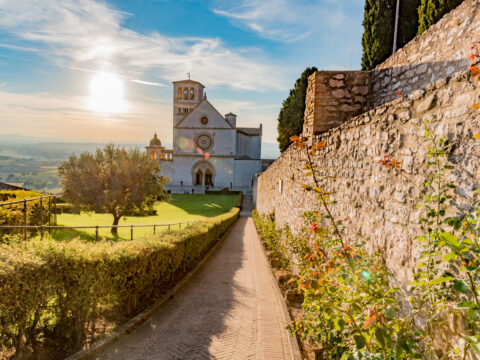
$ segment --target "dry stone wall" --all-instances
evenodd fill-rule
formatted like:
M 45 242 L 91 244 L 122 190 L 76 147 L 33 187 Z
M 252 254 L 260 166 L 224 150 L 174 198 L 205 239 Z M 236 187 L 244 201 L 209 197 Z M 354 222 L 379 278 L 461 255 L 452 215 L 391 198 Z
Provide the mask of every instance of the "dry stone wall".
M 304 121 L 303 134 L 307 136 L 324 132 L 343 123 L 352 117 L 361 114 L 369 109 L 370 79 L 370 73 L 361 71 L 318 71 L 310 76 L 306 93 L 306 107 Z
M 429 84 L 425 89 L 416 91 L 409 96 L 408 101 L 397 99 L 351 119 L 340 126 L 314 137 L 314 141 L 326 141 L 328 146 L 315 158 L 323 175 L 337 178 L 324 181 L 324 187 L 337 202 L 331 206 L 337 219 L 351 218 L 346 222 L 349 233 L 359 233 L 366 239 L 370 249 L 381 250 L 389 267 L 401 284 L 409 285 L 419 255 L 414 238 L 421 231 L 419 222 L 420 210 L 416 208 L 422 197 L 423 184 L 427 176 L 427 155 L 424 142 L 422 120 L 429 117 L 435 133 L 448 139 L 451 146 L 451 152 L 447 158 L 454 168 L 448 176 L 459 186 L 448 210 L 453 213 L 463 212 L 471 202 L 471 197 L 478 181 L 480 140 L 476 140 L 471 137 L 480 131 L 480 111 L 471 109 L 473 104 L 480 102 L 479 91 L 467 71 L 457 73 L 452 77 Z M 257 179 L 256 189 L 256 206 L 260 213 L 275 213 L 275 219 L 279 226 L 287 223 L 294 230 L 302 212 L 315 209 L 317 205 L 312 194 L 301 189 L 301 183 L 311 183 L 311 179 L 304 176 L 303 167 L 305 158 L 297 149 L 291 147 Z M 391 155 L 396 159 L 403 162 L 405 177 L 381 166 L 379 162 L 386 155 Z
M 447 14 L 438 22 L 432 26 L 424 33 L 407 44 L 372 71 L 372 86 L 371 105 L 375 107 L 392 100 L 396 97 L 395 92 L 400 90 L 405 96 L 416 90 L 423 88 L 428 84 L 451 75 L 466 68 L 468 64 L 469 49 L 474 40 L 480 40 L 480 0 L 465 0 L 462 4 Z

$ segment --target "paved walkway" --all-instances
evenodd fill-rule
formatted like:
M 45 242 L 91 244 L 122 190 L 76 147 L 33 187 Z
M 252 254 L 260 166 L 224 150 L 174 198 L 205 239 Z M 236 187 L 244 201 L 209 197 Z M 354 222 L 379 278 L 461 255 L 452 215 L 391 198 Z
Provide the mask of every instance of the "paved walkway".
M 230 234 L 202 267 L 189 281 L 178 295 L 157 312 L 145 323 L 132 333 L 119 339 L 95 357 L 103 360 L 140 359 L 247 359 L 292 359 L 286 330 L 279 301 L 274 289 L 268 267 L 251 218 L 241 217 Z

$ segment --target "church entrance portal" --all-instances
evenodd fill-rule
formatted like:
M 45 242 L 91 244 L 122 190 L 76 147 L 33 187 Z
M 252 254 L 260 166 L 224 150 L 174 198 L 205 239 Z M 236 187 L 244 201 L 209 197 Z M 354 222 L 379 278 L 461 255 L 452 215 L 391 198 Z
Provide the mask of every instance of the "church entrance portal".
M 213 187 L 214 183 L 215 169 L 211 163 L 205 160 L 201 160 L 193 165 L 192 170 L 193 183 L 197 186 L 206 186 Z
M 212 186 L 213 184 L 213 176 L 211 172 L 207 171 L 205 175 L 205 185 L 208 186 Z
M 197 170 L 196 174 L 195 185 L 203 185 L 203 173 L 200 169 L 198 170 Z

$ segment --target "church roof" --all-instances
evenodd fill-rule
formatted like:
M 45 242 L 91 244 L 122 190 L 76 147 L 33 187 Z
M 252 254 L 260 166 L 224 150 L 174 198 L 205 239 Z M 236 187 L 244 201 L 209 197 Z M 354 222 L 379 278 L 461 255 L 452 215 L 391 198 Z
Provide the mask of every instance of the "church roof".
M 205 87 L 205 86 L 199 82 L 193 80 L 187 79 L 185 80 L 176 81 L 172 82 L 175 84 L 176 83 L 185 83 L 198 84 L 202 86 L 204 89 Z
M 0 190 L 27 190 L 27 189 L 14 185 L 6 183 L 0 182 Z
M 186 120 L 195 113 L 195 111 L 199 106 L 205 102 L 206 103 L 210 106 L 229 127 L 233 129 L 233 127 L 217 109 L 205 98 L 193 108 L 189 114 L 179 121 L 175 127 L 178 128 L 180 124 Z
M 240 127 L 242 128 L 237 128 L 237 132 L 240 132 L 246 135 L 254 136 L 259 135 L 261 135 L 261 128 L 248 128 Z
M 159 138 L 158 140 L 157 134 L 155 133 L 153 138 L 150 141 L 150 146 L 161 146 L 161 142 Z

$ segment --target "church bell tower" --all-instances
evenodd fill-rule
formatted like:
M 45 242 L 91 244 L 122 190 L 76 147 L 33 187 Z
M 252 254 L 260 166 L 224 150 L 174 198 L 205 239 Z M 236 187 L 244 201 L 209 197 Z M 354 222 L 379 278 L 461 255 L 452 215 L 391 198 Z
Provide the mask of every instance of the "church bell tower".
M 174 105 L 173 114 L 173 125 L 175 126 L 183 119 L 203 100 L 204 96 L 204 86 L 200 83 L 196 81 L 191 80 L 189 75 L 189 80 L 177 81 L 173 82 L 173 107 Z

